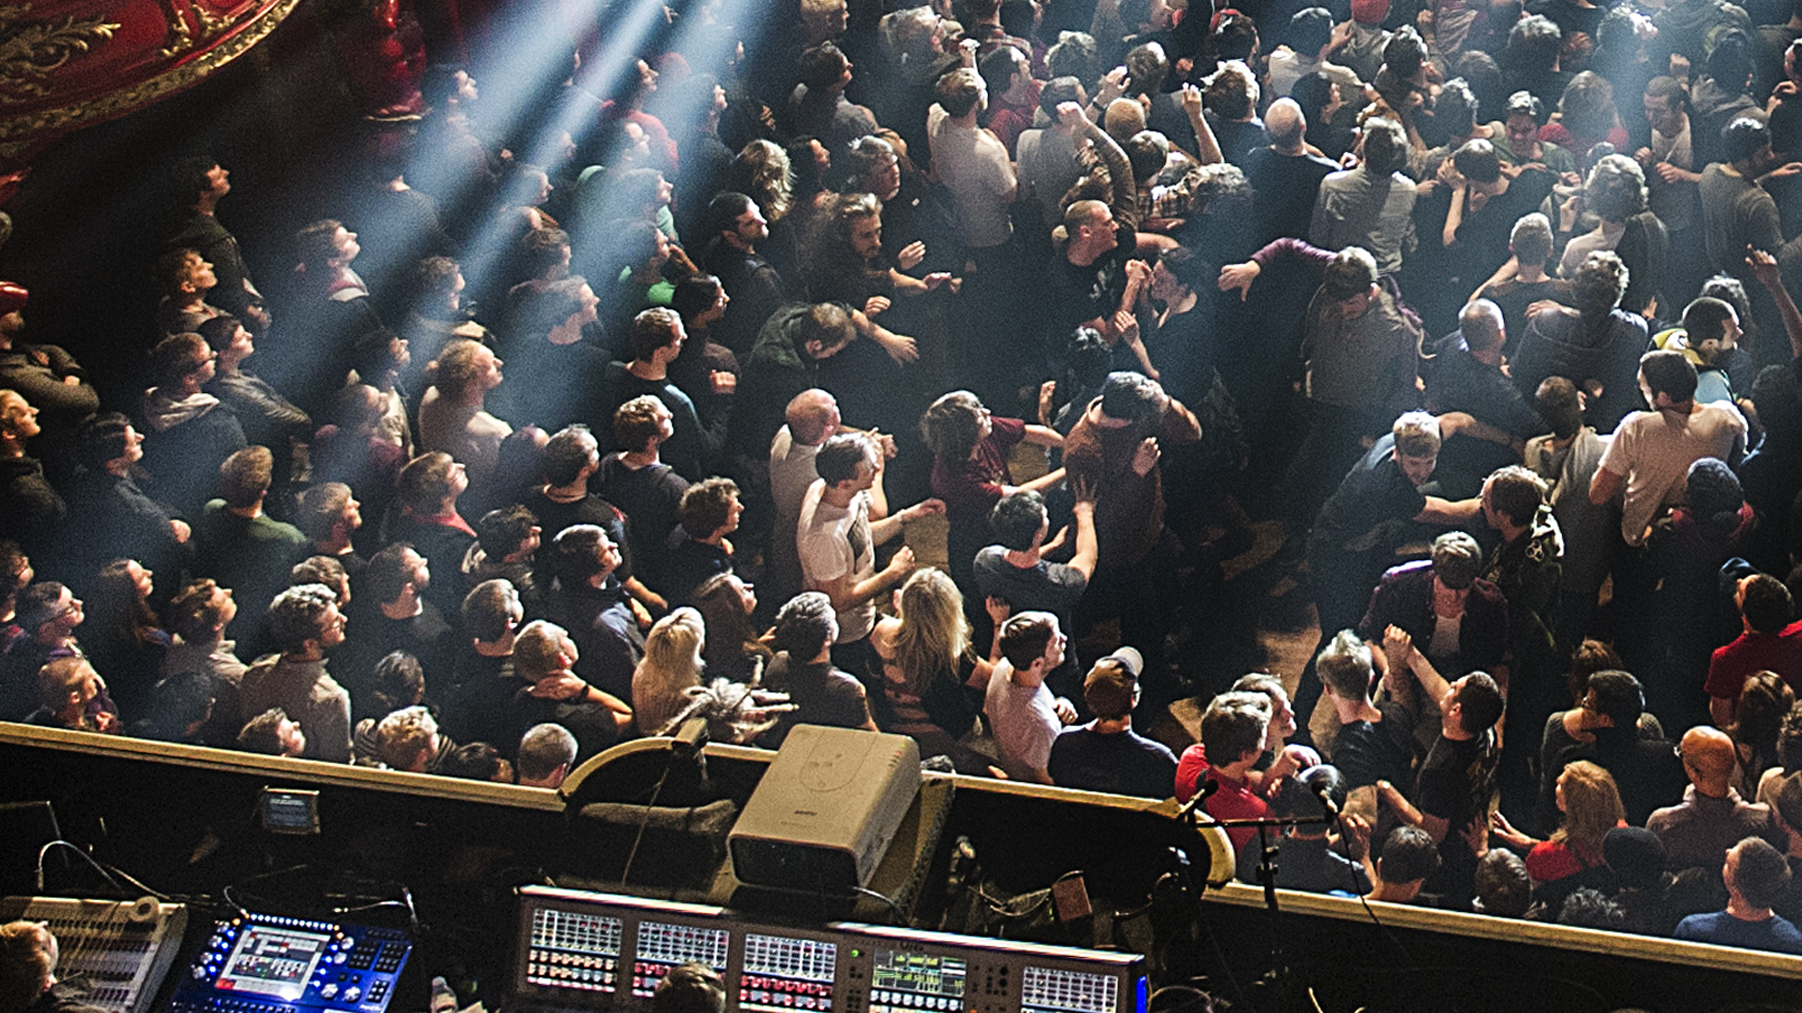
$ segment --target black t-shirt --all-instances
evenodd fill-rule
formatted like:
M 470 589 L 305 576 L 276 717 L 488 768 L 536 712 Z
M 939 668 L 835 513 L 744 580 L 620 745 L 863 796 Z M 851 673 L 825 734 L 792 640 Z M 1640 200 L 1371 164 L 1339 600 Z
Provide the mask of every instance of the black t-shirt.
M 1065 252 L 1055 256 L 1044 285 L 1038 291 L 1043 300 L 1046 325 L 1045 346 L 1052 354 L 1061 356 L 1075 328 L 1097 318 L 1108 319 L 1119 309 L 1126 282 L 1125 265 L 1135 253 L 1136 232 L 1122 224 L 1116 231 L 1116 246 L 1085 267 L 1073 264 Z
M 671 607 L 692 604 L 693 595 L 700 586 L 716 575 L 729 572 L 733 569 L 733 559 L 724 548 L 693 539 L 679 526 L 671 535 L 667 553 L 657 574 L 659 590 L 665 595 Z
M 981 550 L 975 557 L 973 569 L 977 586 L 985 596 L 1001 598 L 1009 602 L 1015 611 L 1045 611 L 1057 616 L 1063 630 L 1073 630 L 1074 612 L 1086 589 L 1088 582 L 1081 572 L 1067 565 L 1042 560 L 1036 567 L 1022 569 L 1007 562 L 1005 548 L 992 545 Z
M 530 695 L 530 686 L 523 686 L 515 692 L 512 708 L 515 749 L 524 731 L 540 723 L 555 723 L 567 729 L 577 740 L 577 756 L 571 768 L 620 741 L 620 730 L 614 719 L 614 712 L 604 705 L 583 699 L 559 701 L 544 699 Z
M 1526 333 L 1528 322 L 1527 308 L 1533 303 L 1544 300 L 1570 299 L 1569 282 L 1549 277 L 1543 281 L 1530 283 L 1511 281 L 1487 287 L 1481 295 L 1496 303 L 1503 313 L 1505 334 L 1503 353 L 1512 361 L 1521 337 Z
M 1472 890 L 1476 860 L 1461 832 L 1485 810 L 1493 790 L 1498 753 L 1488 732 L 1468 740 L 1448 740 L 1443 734 L 1437 739 L 1420 768 L 1413 803 L 1425 815 L 1448 820 L 1449 826 L 1440 844 L 1441 866 L 1439 872 L 1428 880 L 1427 890 L 1456 897 L 1468 896 Z
M 1384 780 L 1400 785 L 1409 784 L 1415 752 L 1412 721 L 1403 707 L 1393 701 L 1377 705 L 1384 718 L 1381 722 L 1358 721 L 1342 726 L 1334 740 L 1332 762 L 1345 778 L 1347 789 L 1352 790 Z
M 794 725 L 803 723 L 846 728 L 858 728 L 870 721 L 864 688 L 854 677 L 828 663 L 812 664 L 792 664 L 788 653 L 777 654 L 765 673 L 765 683 L 770 690 L 788 693 L 797 709 L 782 715 L 777 725 L 762 735 L 757 741 L 768 748 L 778 748 Z
M 515 728 L 511 711 L 514 697 L 530 684 L 515 675 L 511 656 L 494 657 L 477 654 L 471 649 L 458 658 L 456 669 L 461 681 L 451 695 L 443 715 L 443 724 L 447 733 L 458 743 L 487 742 L 510 759 L 515 755 L 523 729 Z
M 1536 211 L 1552 190 L 1557 177 L 1547 169 L 1527 168 L 1514 178 L 1505 192 L 1489 199 L 1481 209 L 1475 212 L 1466 211 L 1456 235 L 1454 262 L 1465 292 L 1486 280 L 1511 257 L 1509 239 L 1514 224 L 1524 215 Z
M 622 581 L 629 579 L 636 571 L 633 535 L 626 514 L 607 500 L 591 492 L 583 498 L 567 503 L 560 503 L 548 498 L 541 487 L 523 498 L 522 503 L 537 519 L 542 531 L 542 545 L 535 558 L 535 580 L 541 588 L 549 588 L 554 576 L 550 565 L 554 555 L 551 545 L 557 535 L 568 527 L 580 524 L 590 524 L 604 528 L 611 542 L 621 547 L 623 560 L 614 573 Z
M 351 692 L 354 719 L 385 716 L 373 694 L 376 689 L 374 672 L 383 658 L 392 652 L 405 652 L 417 658 L 427 682 L 428 690 L 451 684 L 454 646 L 453 631 L 436 605 L 422 599 L 418 615 L 399 620 L 386 617 L 373 602 L 368 608 L 353 608 L 346 630 L 346 641 L 331 655 L 332 676 Z M 454 583 L 457 575 L 451 573 L 443 578 Z M 433 575 L 434 585 L 440 577 Z
M 590 421 L 603 451 L 618 448 L 612 432 L 611 419 L 619 406 L 636 397 L 648 395 L 657 397 L 672 414 L 674 435 L 661 446 L 661 457 L 687 479 L 698 481 L 711 473 L 720 449 L 721 433 L 702 425 L 692 398 L 669 380 L 645 380 L 630 372 L 627 363 L 615 362 L 607 366 L 600 384 L 601 394 L 596 400 L 596 407 L 605 414 Z
M 665 463 L 635 469 L 625 465 L 619 454 L 603 457 L 598 472 L 590 481 L 591 489 L 624 512 L 628 522 L 633 554 L 650 558 L 664 545 L 677 522 L 677 509 L 689 483 Z
M 1269 137 L 1261 120 L 1256 118 L 1246 121 L 1225 121 L 1211 114 L 1207 117 L 1223 156 L 1227 162 L 1243 168 L 1248 165 L 1252 151 L 1269 145 Z
M 1157 799 L 1169 798 L 1173 794 L 1177 763 L 1176 757 L 1166 746 L 1138 735 L 1130 730 L 1116 733 L 1098 733 L 1092 724 L 1063 730 L 1053 742 L 1047 768 L 1056 786 Z
M 511 342 L 507 357 L 507 380 L 495 392 L 496 412 L 516 425 L 534 424 L 552 433 L 575 421 L 595 426 L 597 434 L 611 432 L 611 408 L 593 395 L 600 389 L 610 361 L 602 347 L 583 339 L 567 345 L 555 345 L 543 336 Z
M 1253 208 L 1260 236 L 1260 243 L 1266 243 L 1280 237 L 1306 238 L 1309 233 L 1313 208 L 1321 181 L 1338 167 L 1334 163 L 1314 154 L 1285 155 L 1268 146 L 1252 149 L 1240 163 L 1255 192 Z

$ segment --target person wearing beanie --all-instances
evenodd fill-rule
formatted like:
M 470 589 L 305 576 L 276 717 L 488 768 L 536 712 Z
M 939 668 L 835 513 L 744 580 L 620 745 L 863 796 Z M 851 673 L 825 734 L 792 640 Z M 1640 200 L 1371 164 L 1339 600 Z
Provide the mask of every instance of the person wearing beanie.
M 1383 65 L 1383 52 L 1392 34 L 1383 27 L 1391 6 L 1389 0 L 1352 0 L 1351 7 L 1350 36 L 1337 52 L 1337 62 L 1355 72 L 1362 81 L 1373 81 Z
M 1065 728 L 1052 743 L 1048 768 L 1054 784 L 1063 787 L 1161 799 L 1171 797 L 1178 760 L 1168 747 L 1132 731 L 1132 712 L 1140 697 L 1138 678 L 1143 665 L 1142 655 L 1132 647 L 1123 647 L 1096 662 L 1084 680 L 1083 691 L 1086 706 L 1097 717 L 1087 724 Z
M 1722 599 L 1720 569 L 1729 559 L 1750 557 L 1750 567 L 1772 571 L 1785 564 L 1784 552 L 1764 549 L 1769 540 L 1752 507 L 1745 502 L 1739 480 L 1724 461 L 1706 456 L 1689 466 L 1684 481 L 1683 503 L 1672 510 L 1668 525 L 1660 522 L 1648 540 L 1644 576 L 1632 593 L 1617 596 L 1625 607 L 1641 600 L 1647 604 L 1625 613 L 1636 626 L 1626 642 L 1635 648 L 1624 659 L 1628 668 L 1644 666 L 1648 648 L 1674 660 L 1670 672 L 1701 673 L 1720 642 L 1720 629 L 1734 617 Z M 1694 674 L 1678 680 L 1652 680 L 1647 707 L 1677 728 L 1710 721 L 1705 699 L 1694 692 Z
M 1674 929 L 1676 920 L 1669 898 L 1672 877 L 1664 871 L 1667 855 L 1663 844 L 1657 835 L 1641 827 L 1618 827 L 1606 833 L 1603 843 L 1604 860 L 1616 878 L 1617 890 L 1614 898 L 1626 915 L 1624 930 L 1641 934 L 1666 936 Z

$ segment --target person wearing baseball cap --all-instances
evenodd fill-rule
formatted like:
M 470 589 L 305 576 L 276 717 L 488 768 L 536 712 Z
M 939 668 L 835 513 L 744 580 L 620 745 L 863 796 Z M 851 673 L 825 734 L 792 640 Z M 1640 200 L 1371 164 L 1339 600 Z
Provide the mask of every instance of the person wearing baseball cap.
M 1053 743 L 1048 768 L 1056 786 L 1161 799 L 1172 795 L 1177 763 L 1173 752 L 1162 744 L 1139 735 L 1132 730 L 1132 712 L 1140 697 L 1138 679 L 1144 665 L 1140 652 L 1131 647 L 1123 647 L 1094 663 L 1083 684 L 1084 700 L 1095 717 L 1090 723 L 1065 729 Z

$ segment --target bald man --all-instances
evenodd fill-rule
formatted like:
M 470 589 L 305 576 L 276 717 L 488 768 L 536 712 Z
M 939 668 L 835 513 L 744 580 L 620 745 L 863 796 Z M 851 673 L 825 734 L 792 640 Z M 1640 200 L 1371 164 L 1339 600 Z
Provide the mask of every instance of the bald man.
M 785 409 L 785 424 L 773 438 L 769 459 L 770 488 L 774 517 L 768 568 L 762 582 L 767 600 L 777 607 L 802 590 L 800 563 L 796 554 L 796 529 L 803 496 L 818 476 L 813 460 L 828 437 L 845 430 L 835 397 L 824 389 L 810 388 L 792 398 Z M 868 434 L 876 441 L 886 460 L 895 456 L 893 438 L 871 429 Z M 872 514 L 873 519 L 881 519 L 885 512 Z
M 1728 850 L 1745 837 L 1759 836 L 1781 851 L 1787 848 L 1787 836 L 1775 822 L 1767 805 L 1746 803 L 1729 784 L 1735 765 L 1735 749 L 1725 732 L 1709 726 L 1696 726 L 1683 735 L 1679 754 L 1690 783 L 1680 804 L 1654 811 L 1646 825 L 1665 844 L 1668 868 L 1673 872 L 1696 866 L 1714 872 L 1722 867 Z
M 1292 98 L 1282 98 L 1273 103 L 1265 116 L 1265 129 L 1272 143 L 1253 149 L 1243 160 L 1242 167 L 1254 191 L 1253 211 L 1258 231 L 1256 246 L 1260 247 L 1284 236 L 1303 238 L 1307 236 L 1320 182 L 1338 167 L 1307 145 L 1304 139 L 1308 124 L 1301 108 Z

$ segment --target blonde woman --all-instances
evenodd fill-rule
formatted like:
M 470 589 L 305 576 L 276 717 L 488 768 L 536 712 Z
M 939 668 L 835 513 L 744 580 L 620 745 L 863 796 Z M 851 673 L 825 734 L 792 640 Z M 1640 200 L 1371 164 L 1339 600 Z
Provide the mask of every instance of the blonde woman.
M 869 641 L 876 655 L 872 668 L 881 671 L 880 692 L 871 700 L 882 730 L 912 737 L 920 744 L 922 756 L 949 755 L 962 773 L 986 773 L 989 760 L 959 742 L 973 729 L 981 698 L 967 691 L 985 688 L 993 665 L 976 656 L 970 645 L 971 630 L 963 612 L 963 598 L 950 577 L 940 570 L 927 568 L 915 571 L 896 594 L 897 617 L 885 617 L 876 624 Z
M 1591 884 L 1583 874 L 1605 866 L 1603 842 L 1609 830 L 1626 825 L 1624 809 L 1615 780 L 1607 770 L 1587 760 L 1567 764 L 1556 780 L 1555 801 L 1563 817 L 1560 827 L 1546 841 L 1539 841 L 1515 829 L 1499 811 L 1491 817 L 1495 835 L 1514 847 L 1527 849 L 1526 868 L 1535 886 L 1535 899 L 1546 904 L 1559 903 L 1573 890 Z
M 640 734 L 654 734 L 687 705 L 691 691 L 700 687 L 703 665 L 701 654 L 705 641 L 705 627 L 700 613 L 692 607 L 682 607 L 655 623 L 646 639 L 645 653 L 635 670 L 632 681 L 633 708 Z

